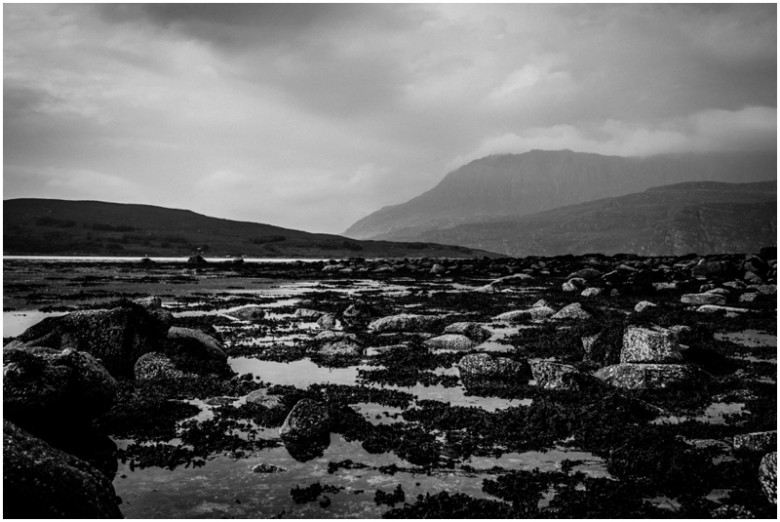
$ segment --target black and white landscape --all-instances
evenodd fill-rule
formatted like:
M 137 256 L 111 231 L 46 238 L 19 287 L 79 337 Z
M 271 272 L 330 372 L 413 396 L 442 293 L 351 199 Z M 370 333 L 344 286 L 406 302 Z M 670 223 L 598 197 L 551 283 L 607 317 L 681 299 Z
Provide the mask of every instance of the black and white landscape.
M 4 50 L 3 299 L 3 517 L 9 518 L 777 518 L 777 26 L 775 5 L 325 4 L 8 4 L 3 7 Z

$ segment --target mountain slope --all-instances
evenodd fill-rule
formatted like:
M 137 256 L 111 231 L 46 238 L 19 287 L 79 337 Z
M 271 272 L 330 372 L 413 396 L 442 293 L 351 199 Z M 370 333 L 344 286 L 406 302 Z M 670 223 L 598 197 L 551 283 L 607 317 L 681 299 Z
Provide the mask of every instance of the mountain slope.
M 501 217 L 526 215 L 563 206 L 638 192 L 652 187 L 690 181 L 714 181 L 740 183 L 776 180 L 776 152 L 692 154 L 631 158 L 564 151 L 532 151 L 524 154 L 489 156 L 472 162 L 450 173 L 433 189 L 403 204 L 386 207 L 356 222 L 345 232 L 346 236 L 362 239 L 420 240 L 429 231 Z
M 601 253 L 634 253 L 642 255 L 670 255 L 756 252 L 760 247 L 777 244 L 777 187 L 775 182 L 740 184 L 699 182 L 678 184 L 649 189 L 640 193 L 564 207 L 527 216 L 461 225 L 444 230 L 428 232 L 424 235 L 431 240 L 458 243 L 514 256 Z
M 426 256 L 469 257 L 486 255 L 466 248 L 417 243 L 395 243 L 383 241 L 358 241 L 335 235 L 311 233 L 268 225 L 214 218 L 188 211 L 144 205 L 110 203 L 94 201 L 70 201 L 50 199 L 14 199 L 3 201 L 3 225 L 4 255 L 40 254 L 57 255 L 115 255 L 186 256 L 197 250 L 208 256 L 297 257 L 417 257 Z

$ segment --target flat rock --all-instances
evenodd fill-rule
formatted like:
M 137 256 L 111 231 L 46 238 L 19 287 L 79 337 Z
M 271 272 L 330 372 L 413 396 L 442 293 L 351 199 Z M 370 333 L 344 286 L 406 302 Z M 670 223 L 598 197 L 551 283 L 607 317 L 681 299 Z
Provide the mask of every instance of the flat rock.
M 580 303 L 571 303 L 563 308 L 549 318 L 554 320 L 569 319 L 573 319 L 582 320 L 592 318 L 591 314 L 583 309 Z
M 646 310 L 657 307 L 657 305 L 656 304 L 649 301 L 640 301 L 635 305 L 634 310 L 635 312 L 640 313 Z
M 241 320 L 252 321 L 262 320 L 265 317 L 266 313 L 265 309 L 261 306 L 257 305 L 246 305 L 229 312 L 229 315 Z
M 351 339 L 344 339 L 324 344 L 324 345 L 319 348 L 319 354 L 329 356 L 362 356 L 362 347 Z
M 678 364 L 651 364 L 622 363 L 599 369 L 593 376 L 614 387 L 624 389 L 643 389 L 656 390 L 674 388 L 698 388 L 702 386 L 709 380 L 709 376 L 702 370 L 695 366 Z
M 719 312 L 724 313 L 728 316 L 731 316 L 748 312 L 751 312 L 751 310 L 743 308 L 732 307 L 715 305 L 703 305 L 697 308 L 696 312 L 701 313 L 717 313 Z
M 548 306 L 543 305 L 541 306 L 533 306 L 532 308 L 505 312 L 493 318 L 495 321 L 518 322 L 529 320 L 537 320 L 549 317 L 555 314 L 555 310 Z
M 682 304 L 697 305 L 722 305 L 726 303 L 726 297 L 722 295 L 714 293 L 708 293 L 693 294 L 685 294 L 681 296 L 680 300 Z
M 623 344 L 620 356 L 620 363 L 669 363 L 682 361 L 682 357 L 676 335 L 670 330 L 658 327 L 651 328 L 635 327 L 627 327 L 623 339 Z
M 312 319 L 315 320 L 319 318 L 324 315 L 324 312 L 310 309 L 306 308 L 299 308 L 294 311 L 294 316 L 298 318 Z
M 504 357 L 495 357 L 488 354 L 480 353 L 482 354 L 470 354 L 463 357 L 457 364 L 458 369 L 462 379 L 485 379 L 490 380 L 513 381 L 524 384 L 531 378 L 531 371 L 528 362 L 520 362 Z
M 398 331 L 409 331 L 424 330 L 432 327 L 442 320 L 437 316 L 430 316 L 414 314 L 398 314 L 381 318 L 373 321 L 368 325 L 368 329 L 376 333 Z
M 445 334 L 427 340 L 424 342 L 425 346 L 434 351 L 466 351 L 476 346 L 475 342 L 464 335 L 458 334 Z

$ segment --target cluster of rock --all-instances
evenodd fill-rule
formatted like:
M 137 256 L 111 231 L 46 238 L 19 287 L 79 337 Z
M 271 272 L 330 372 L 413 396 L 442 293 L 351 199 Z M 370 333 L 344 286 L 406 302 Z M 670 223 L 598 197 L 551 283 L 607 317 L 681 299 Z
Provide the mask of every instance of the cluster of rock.
M 199 330 L 172 326 L 172 315 L 160 307 L 159 299 L 148 299 L 138 303 L 126 302 L 112 309 L 77 312 L 45 319 L 24 332 L 3 348 L 4 464 L 5 517 L 72 518 L 121 517 L 111 481 L 117 468 L 115 444 L 92 429 L 91 422 L 113 406 L 117 391 L 117 378 L 148 380 L 232 374 L 220 341 L 215 337 Z

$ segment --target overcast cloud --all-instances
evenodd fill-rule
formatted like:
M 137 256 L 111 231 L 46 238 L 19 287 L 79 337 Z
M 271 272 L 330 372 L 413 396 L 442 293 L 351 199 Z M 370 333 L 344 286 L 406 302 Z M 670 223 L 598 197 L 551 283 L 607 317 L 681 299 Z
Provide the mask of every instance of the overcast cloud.
M 135 202 L 192 210 L 214 216 L 260 222 L 312 231 L 341 232 L 356 220 L 384 205 L 400 203 L 434 186 L 450 170 L 486 154 L 544 149 L 563 149 L 621 155 L 720 150 L 775 149 L 777 140 L 776 5 L 335 5 L 4 5 L 4 198 L 39 197 Z

